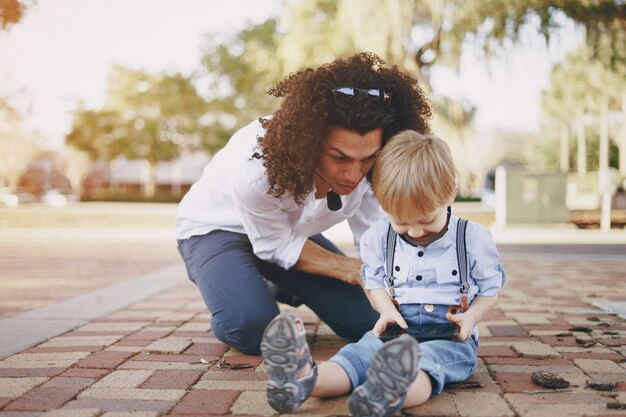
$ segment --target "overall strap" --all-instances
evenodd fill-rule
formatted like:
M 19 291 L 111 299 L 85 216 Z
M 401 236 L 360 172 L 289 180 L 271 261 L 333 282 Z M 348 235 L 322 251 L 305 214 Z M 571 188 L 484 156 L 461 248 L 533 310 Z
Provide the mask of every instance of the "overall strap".
M 461 286 L 461 294 L 467 296 L 470 287 L 468 283 L 467 253 L 466 244 L 466 231 L 468 220 L 460 218 L 458 218 L 456 238 L 457 257 Z
M 387 239 L 386 264 L 387 280 L 387 284 L 391 289 L 394 285 L 393 271 L 395 251 L 397 236 L 397 234 L 390 224 L 388 228 Z

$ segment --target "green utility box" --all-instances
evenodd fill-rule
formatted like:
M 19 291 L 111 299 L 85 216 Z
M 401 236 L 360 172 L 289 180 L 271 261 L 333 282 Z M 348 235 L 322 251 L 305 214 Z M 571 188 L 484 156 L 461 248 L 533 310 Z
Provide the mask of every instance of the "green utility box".
M 566 198 L 567 178 L 566 174 L 557 172 L 539 172 L 521 168 L 501 167 L 496 168 L 496 225 L 503 226 L 521 224 L 536 224 L 540 225 L 568 223 L 568 210 L 566 204 Z

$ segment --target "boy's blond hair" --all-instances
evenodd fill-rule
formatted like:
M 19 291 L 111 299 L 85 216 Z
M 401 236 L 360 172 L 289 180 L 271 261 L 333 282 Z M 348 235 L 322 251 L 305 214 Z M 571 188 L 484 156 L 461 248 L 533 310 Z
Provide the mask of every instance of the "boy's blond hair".
M 374 166 L 372 177 L 372 184 L 374 192 L 384 210 L 399 220 L 410 220 L 413 215 L 427 215 L 451 203 L 456 195 L 456 174 L 449 146 L 437 136 L 424 135 L 412 130 L 405 130 L 390 138 L 381 151 Z

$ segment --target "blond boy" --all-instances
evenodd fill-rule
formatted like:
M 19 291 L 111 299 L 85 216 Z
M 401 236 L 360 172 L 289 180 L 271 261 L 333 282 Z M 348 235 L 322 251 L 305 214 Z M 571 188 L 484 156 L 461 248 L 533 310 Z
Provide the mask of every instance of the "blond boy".
M 310 396 L 321 398 L 350 394 L 349 407 L 353 416 L 390 416 L 397 410 L 416 406 L 441 392 L 445 383 L 467 379 L 475 370 L 478 335 L 476 326 L 495 305 L 498 292 L 506 279 L 494 241 L 487 229 L 477 223 L 469 223 L 451 214 L 450 208 L 457 191 L 455 170 L 448 146 L 440 138 L 404 130 L 390 139 L 378 156 L 371 179 L 374 192 L 388 217 L 376 223 L 361 238 L 362 276 L 380 317 L 373 329 L 357 342 L 346 345 L 332 358 L 318 367 L 311 358 L 302 323 L 297 317 L 279 314 L 266 328 L 261 348 L 268 375 L 268 402 L 279 412 L 293 412 Z M 386 334 L 393 327 L 406 334 L 395 337 Z

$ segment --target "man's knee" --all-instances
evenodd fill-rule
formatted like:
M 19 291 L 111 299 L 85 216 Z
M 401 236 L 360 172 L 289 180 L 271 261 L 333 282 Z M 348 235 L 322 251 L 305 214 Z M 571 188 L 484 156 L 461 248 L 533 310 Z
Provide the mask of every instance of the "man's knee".
M 256 355 L 260 354 L 260 347 L 262 336 L 266 326 L 274 316 L 262 316 L 241 318 L 240 320 L 227 322 L 221 321 L 214 316 L 212 320 L 212 331 L 215 337 L 221 341 L 245 354 Z

